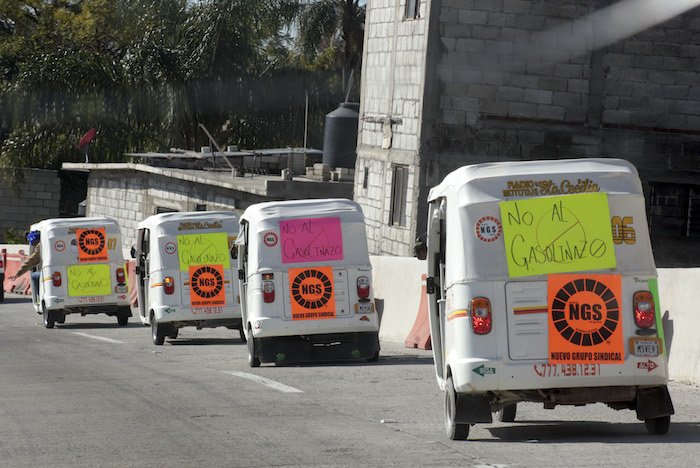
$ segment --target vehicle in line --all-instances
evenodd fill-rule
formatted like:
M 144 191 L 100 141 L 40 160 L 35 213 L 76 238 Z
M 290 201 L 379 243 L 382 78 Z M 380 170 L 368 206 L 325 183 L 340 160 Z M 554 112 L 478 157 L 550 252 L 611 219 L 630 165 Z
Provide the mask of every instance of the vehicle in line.
M 240 234 L 236 242 L 239 249 L 238 261 L 243 325 L 247 340 L 249 366 L 256 367 L 263 363 L 282 363 L 344 360 L 358 360 L 377 361 L 380 350 L 378 334 L 379 324 L 374 302 L 371 264 L 369 258 L 363 212 L 357 203 L 343 199 L 318 199 L 259 203 L 248 207 L 240 219 Z
M 484 163 L 459 168 L 430 190 L 427 230 L 427 291 L 432 344 L 437 380 L 444 393 L 446 432 L 451 439 L 467 439 L 471 424 L 490 423 L 495 412 L 502 421 L 514 421 L 518 402 L 538 402 L 548 409 L 561 405 L 582 405 L 601 402 L 614 409 L 632 409 L 651 434 L 667 433 L 674 410 L 668 390 L 667 356 L 660 313 L 656 269 L 648 231 L 643 189 L 635 167 L 622 159 L 588 159 Z
M 165 338 L 176 339 L 181 328 L 194 326 L 198 329 L 222 327 L 239 330 L 239 336 L 243 339 L 237 279 L 236 249 L 234 243 L 238 233 L 238 216 L 230 212 L 200 212 L 161 213 L 151 216 L 137 224 L 137 242 L 132 251 L 132 256 L 136 259 L 135 272 L 137 277 L 138 311 L 141 322 L 151 327 L 152 342 L 156 345 L 164 345 Z
M 119 326 L 126 326 L 131 315 L 125 264 L 121 245 L 121 231 L 117 222 L 107 217 L 80 217 L 47 219 L 32 225 L 31 230 L 40 233 L 40 243 L 30 246 L 30 255 L 36 247 L 41 249 L 41 262 L 32 270 L 41 272 L 38 291 L 31 282 L 31 292 L 35 310 L 44 317 L 45 328 L 54 328 L 56 323 L 64 324 L 67 315 L 74 314 L 86 315 L 103 313 L 109 316 L 116 316 Z

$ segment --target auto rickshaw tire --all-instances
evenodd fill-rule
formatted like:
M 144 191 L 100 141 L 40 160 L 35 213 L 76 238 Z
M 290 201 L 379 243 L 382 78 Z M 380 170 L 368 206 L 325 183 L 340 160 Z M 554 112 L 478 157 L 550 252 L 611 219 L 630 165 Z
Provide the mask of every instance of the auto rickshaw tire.
M 447 435 L 451 440 L 466 440 L 469 434 L 470 428 L 470 423 L 458 423 L 455 421 L 457 413 L 457 394 L 454 388 L 451 375 L 446 381 L 444 395 L 445 393 L 445 423 Z
M 372 357 L 368 358 L 367 361 L 368 362 L 377 362 L 379 358 L 379 351 L 375 351 L 375 352 Z
M 247 342 L 244 329 L 242 328 L 241 328 L 237 331 L 239 331 L 239 335 L 242 342 L 245 343 Z
M 179 333 L 179 329 L 173 326 L 171 326 L 171 329 L 169 334 L 168 335 L 169 338 L 171 339 L 175 339 L 177 338 Z
M 164 344 L 165 336 L 163 332 L 163 325 L 159 324 L 157 320 L 154 315 L 151 318 L 151 322 L 152 340 L 154 344 L 159 346 Z
M 257 348 L 256 341 L 253 335 L 252 330 L 249 329 L 249 336 L 247 340 L 248 362 L 250 367 L 260 367 L 261 363 L 258 356 L 258 352 Z
M 129 316 L 125 315 L 118 315 L 117 318 L 119 326 L 128 326 Z
M 516 417 L 517 409 L 517 404 L 511 404 L 507 405 L 497 412 L 497 419 L 501 422 L 514 422 Z
M 654 418 L 644 419 L 645 426 L 647 430 L 650 434 L 657 435 L 661 435 L 665 434 L 669 431 L 670 425 L 670 415 L 665 416 Z
M 54 313 L 53 315 L 52 311 L 48 310 L 45 305 L 42 304 L 42 308 L 45 328 L 49 329 L 54 328 L 55 322 Z

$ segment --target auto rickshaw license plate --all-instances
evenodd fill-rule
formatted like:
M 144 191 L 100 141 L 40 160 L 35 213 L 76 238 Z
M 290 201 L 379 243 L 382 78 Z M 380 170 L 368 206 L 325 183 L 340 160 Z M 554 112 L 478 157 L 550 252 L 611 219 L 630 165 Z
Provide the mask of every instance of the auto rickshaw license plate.
M 660 355 L 661 345 L 661 339 L 657 338 L 630 338 L 630 350 L 635 356 L 642 357 L 657 357 Z

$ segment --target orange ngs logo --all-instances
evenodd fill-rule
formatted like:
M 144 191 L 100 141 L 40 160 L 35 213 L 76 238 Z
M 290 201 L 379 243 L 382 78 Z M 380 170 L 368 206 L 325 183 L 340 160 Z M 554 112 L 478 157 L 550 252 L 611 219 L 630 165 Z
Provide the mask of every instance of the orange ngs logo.
M 561 274 L 548 276 L 549 318 L 549 338 L 550 362 L 611 362 L 623 360 L 622 318 L 620 308 L 621 280 L 620 275 L 587 275 Z
M 332 267 L 310 267 L 306 268 L 290 269 L 289 272 L 292 318 L 296 320 L 320 319 L 335 318 L 335 296 L 333 284 L 333 272 Z

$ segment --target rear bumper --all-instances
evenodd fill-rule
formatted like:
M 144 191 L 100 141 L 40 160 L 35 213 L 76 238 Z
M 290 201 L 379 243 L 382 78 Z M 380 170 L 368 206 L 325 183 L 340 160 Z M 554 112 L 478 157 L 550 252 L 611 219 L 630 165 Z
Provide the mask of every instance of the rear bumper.
M 541 392 L 556 389 L 596 388 L 601 387 L 646 387 L 665 386 L 668 382 L 668 374 L 666 356 L 660 356 L 656 358 L 645 358 L 628 356 L 623 364 L 550 364 L 546 361 L 509 362 L 474 358 L 452 360 L 448 363 L 453 377 L 456 392 L 463 393 L 504 392 L 527 391 Z
M 378 354 L 380 349 L 378 333 L 374 332 L 364 333 L 319 334 L 306 336 L 290 336 L 256 339 L 260 362 L 290 363 L 301 362 L 315 362 L 349 360 L 365 360 L 373 358 Z
M 56 296 L 44 296 L 42 299 L 48 310 L 64 312 L 64 314 L 79 313 L 83 315 L 104 313 L 111 316 L 123 314 L 127 309 L 129 313 L 131 317 L 130 303 L 126 295 L 123 299 L 115 295 L 108 296 L 91 296 L 76 298 L 68 298 Z
M 361 333 L 378 333 L 379 327 L 376 314 L 354 314 L 346 316 L 342 316 L 330 319 L 304 320 L 293 320 L 289 318 L 265 317 L 249 318 L 255 338 L 328 334 Z

